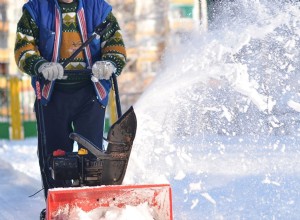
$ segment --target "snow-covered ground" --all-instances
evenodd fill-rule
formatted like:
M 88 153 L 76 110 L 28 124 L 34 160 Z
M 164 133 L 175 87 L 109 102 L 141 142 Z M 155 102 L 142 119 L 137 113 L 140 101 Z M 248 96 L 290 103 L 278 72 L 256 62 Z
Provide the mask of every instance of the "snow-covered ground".
M 260 0 L 262 1 L 241 0 L 236 2 L 226 1 L 218 11 L 219 15 L 211 25 L 211 31 L 202 34 L 194 33 L 183 37 L 182 44 L 167 50 L 164 61 L 165 66 L 154 82 L 134 106 L 138 121 L 138 128 L 124 184 L 139 183 L 170 183 L 173 191 L 173 212 L 175 220 L 223 219 L 300 219 L 300 114 L 299 78 L 300 70 L 300 3 L 289 3 L 282 1 Z M 0 185 L 0 219 L 37 219 L 40 211 L 45 206 L 41 192 L 32 198 L 27 197 L 41 188 L 36 155 L 36 139 L 28 139 L 23 141 L 0 141 Z
M 8 141 L 0 140 L 0 155 L 1 153 L 0 162 L 0 202 L 1 202 L 0 209 L 0 219 L 6 220 L 25 219 L 38 219 L 39 213 L 45 205 L 44 199 L 41 193 L 34 197 L 30 198 L 28 197 L 41 189 L 41 184 L 39 176 L 39 171 L 36 150 L 36 139 L 29 139 L 24 141 Z

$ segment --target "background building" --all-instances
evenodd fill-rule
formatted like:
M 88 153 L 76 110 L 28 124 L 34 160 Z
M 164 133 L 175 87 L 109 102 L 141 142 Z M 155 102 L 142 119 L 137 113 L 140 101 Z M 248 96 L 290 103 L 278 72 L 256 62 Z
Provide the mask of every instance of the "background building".
M 8 5 L 7 0 L 0 0 L 0 74 L 3 75 L 7 74 L 8 72 L 9 57 L 8 48 L 8 38 L 9 24 L 7 14 Z
M 186 33 L 203 26 L 205 30 L 207 27 L 207 0 L 149 0 L 145 1 L 141 0 L 112 0 L 108 2 L 115 6 L 113 11 L 118 19 L 123 32 L 128 54 L 128 62 L 122 74 L 119 78 L 119 84 L 122 104 L 124 109 L 133 104 L 152 81 L 158 72 L 162 70 L 161 65 L 163 53 L 166 47 L 170 46 L 174 47 L 183 40 L 181 39 Z

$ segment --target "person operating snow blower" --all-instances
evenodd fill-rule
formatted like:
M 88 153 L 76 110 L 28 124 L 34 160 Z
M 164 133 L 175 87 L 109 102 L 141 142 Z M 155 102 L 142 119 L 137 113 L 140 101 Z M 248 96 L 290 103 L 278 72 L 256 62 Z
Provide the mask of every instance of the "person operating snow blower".
M 111 86 L 110 76 L 120 74 L 126 62 L 126 51 L 118 22 L 112 12 L 112 7 L 105 0 L 31 0 L 23 5 L 23 13 L 17 25 L 16 41 L 14 50 L 16 62 L 20 70 L 31 76 L 33 86 L 37 95 L 41 93 L 40 106 L 36 99 L 35 107 L 38 129 L 38 153 L 45 198 L 47 198 L 47 191 L 51 188 L 71 186 L 69 181 L 57 181 L 52 179 L 50 171 L 44 168 L 47 160 L 47 156 L 56 150 L 61 149 L 67 152 L 72 152 L 74 141 L 68 137 L 73 131 L 84 136 L 102 150 L 102 142 L 105 112 Z M 90 37 L 100 23 L 102 28 L 101 36 L 95 38 L 70 62 L 66 65 L 68 58 Z M 65 75 L 65 70 L 75 70 L 79 73 L 83 69 L 91 69 L 93 74 L 75 74 Z

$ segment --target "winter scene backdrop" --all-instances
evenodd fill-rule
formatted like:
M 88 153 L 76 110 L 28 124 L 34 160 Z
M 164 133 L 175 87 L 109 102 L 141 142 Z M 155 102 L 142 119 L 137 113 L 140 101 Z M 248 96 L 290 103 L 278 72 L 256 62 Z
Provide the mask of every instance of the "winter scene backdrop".
M 209 31 L 205 32 L 198 30 L 183 37 L 182 44 L 175 48 L 168 47 L 165 53 L 162 67 L 155 80 L 133 106 L 137 115 L 138 127 L 125 179 L 123 184 L 137 184 L 170 183 L 172 188 L 173 204 L 173 215 L 175 220 L 224 219 L 300 219 L 300 114 L 300 96 L 299 92 L 300 74 L 300 3 L 296 1 L 270 0 L 241 0 L 237 1 L 221 1 L 217 16 L 210 25 Z M 37 139 L 32 138 L 21 141 L 0 140 L 0 219 L 8 220 L 21 219 L 38 219 L 40 211 L 45 207 L 43 193 L 28 197 L 41 188 L 38 163 L 36 153 Z M 92 216 L 85 217 L 81 219 L 98 219 Z

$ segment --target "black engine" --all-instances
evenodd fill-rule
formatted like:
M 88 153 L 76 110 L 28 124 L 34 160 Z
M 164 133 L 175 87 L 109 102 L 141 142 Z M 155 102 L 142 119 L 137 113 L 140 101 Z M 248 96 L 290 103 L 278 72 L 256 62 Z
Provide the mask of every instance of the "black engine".
M 114 124 L 113 124 L 109 131 L 107 139 L 108 145 L 106 151 L 99 150 L 95 145 L 77 133 L 71 133 L 70 138 L 77 142 L 82 147 L 76 152 L 67 153 L 61 150 L 54 151 L 50 159 L 50 167 L 53 180 L 70 180 L 73 182 L 73 186 L 88 186 L 111 185 L 121 185 L 124 178 L 132 146 L 136 131 L 136 117 L 132 107 Z

